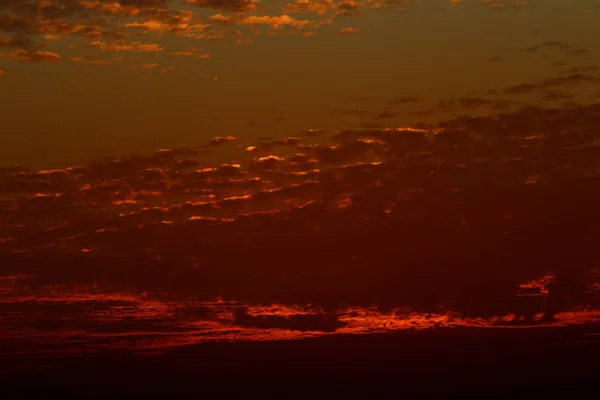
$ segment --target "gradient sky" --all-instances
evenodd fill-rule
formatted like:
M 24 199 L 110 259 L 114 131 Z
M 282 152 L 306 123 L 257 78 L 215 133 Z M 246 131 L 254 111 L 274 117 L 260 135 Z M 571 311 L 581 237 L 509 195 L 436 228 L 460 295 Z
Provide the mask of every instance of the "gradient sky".
M 0 117 L 2 121 L 0 155 L 3 165 L 17 164 L 37 168 L 72 165 L 107 156 L 120 156 L 135 152 L 146 154 L 161 148 L 204 146 L 212 136 L 233 136 L 252 143 L 262 137 L 289 137 L 306 128 L 322 129 L 329 133 L 350 128 L 412 125 L 419 121 L 437 121 L 461 114 L 484 114 L 530 104 L 558 105 L 566 102 L 591 103 L 598 100 L 599 85 L 558 87 L 515 94 L 504 93 L 505 88 L 568 74 L 568 68 L 581 67 L 576 73 L 592 74 L 600 63 L 600 2 L 593 0 L 516 1 L 380 0 L 354 1 L 315 0 L 287 1 L 221 0 L 174 1 L 166 0 L 91 1 L 37 1 L 0 0 Z M 243 157 L 231 149 L 206 159 L 220 161 Z M 489 100 L 489 104 L 479 102 L 448 106 L 450 99 L 475 98 Z
M 439 326 L 523 326 L 600 321 L 600 207 L 600 1 L 299 0 L 295 2 L 244 0 L 63 0 L 0 0 L 0 313 L 0 331 L 14 350 L 46 348 L 45 339 L 71 346 L 60 337 L 114 338 L 124 333 L 156 335 L 146 346 L 175 346 L 189 340 L 299 337 L 295 332 L 359 332 Z

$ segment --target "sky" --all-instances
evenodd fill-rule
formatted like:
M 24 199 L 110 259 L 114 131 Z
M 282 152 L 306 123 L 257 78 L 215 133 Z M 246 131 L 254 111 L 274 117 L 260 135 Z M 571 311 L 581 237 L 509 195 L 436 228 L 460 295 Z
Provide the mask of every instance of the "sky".
M 562 1 L 458 1 L 436 0 L 300 1 L 296 2 L 240 0 L 204 1 L 137 0 L 125 1 L 23 1 L 5 0 L 0 3 L 0 89 L 2 93 L 0 151 L 3 164 L 45 168 L 55 165 L 67 166 L 105 157 L 148 153 L 161 148 L 202 146 L 214 136 L 233 136 L 249 143 L 263 137 L 284 137 L 296 135 L 303 129 L 324 129 L 327 133 L 364 126 L 407 126 L 422 121 L 435 121 L 465 113 L 491 113 L 494 106 L 514 109 L 525 103 L 555 105 L 570 101 L 589 103 L 597 101 L 599 87 L 569 87 L 570 98 L 556 95 L 563 87 L 552 88 L 553 96 L 545 96 L 543 91 L 514 94 L 503 93 L 507 87 L 554 77 L 572 67 L 589 68 L 599 64 L 599 2 L 592 0 Z M 438 104 L 466 97 L 484 97 L 490 104 L 440 108 Z M 223 157 L 241 157 L 232 150 Z
M 546 323 L 584 323 L 600 320 L 597 238 L 600 227 L 600 2 L 591 0 L 552 1 L 344 0 L 301 1 L 210 0 L 32 1 L 0 0 L 0 280 L 1 306 L 13 313 L 0 320 L 9 341 L 42 335 L 86 335 L 91 331 L 122 332 L 172 328 L 169 334 L 180 335 L 183 314 L 187 331 L 225 338 L 281 338 L 295 332 L 367 332 L 394 327 L 445 325 L 529 326 Z M 82 329 L 72 333 L 59 319 L 77 320 Z M 142 325 L 126 325 L 134 318 Z

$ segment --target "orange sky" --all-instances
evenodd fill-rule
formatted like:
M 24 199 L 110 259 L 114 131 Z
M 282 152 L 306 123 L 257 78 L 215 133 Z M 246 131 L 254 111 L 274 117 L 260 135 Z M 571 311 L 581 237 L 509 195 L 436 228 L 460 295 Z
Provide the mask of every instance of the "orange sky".
M 108 156 L 120 156 L 136 152 L 146 155 L 160 148 L 204 146 L 214 136 L 235 136 L 246 144 L 205 157 L 212 162 L 241 161 L 245 146 L 265 137 L 280 138 L 296 135 L 306 128 L 323 129 L 328 136 L 339 130 L 412 125 L 420 121 L 439 121 L 463 114 L 485 114 L 514 110 L 530 103 L 557 107 L 568 101 L 585 104 L 598 101 L 598 80 L 600 11 L 596 0 L 554 1 L 343 0 L 256 1 L 252 0 L 190 1 L 149 0 L 97 1 L 87 0 L 43 1 L 1 0 L 0 5 L 0 121 L 0 157 L 4 166 L 15 164 L 40 168 L 78 164 Z M 576 75 L 573 79 L 544 84 L 542 80 Z M 506 88 L 524 84 L 538 84 L 520 91 Z
M 458 312 L 464 321 L 480 320 L 534 325 L 550 314 L 598 319 L 599 294 L 597 239 L 600 235 L 600 7 L 597 1 L 302 0 L 294 3 L 247 0 L 122 0 L 118 2 L 88 0 L 40 1 L 0 0 L 0 272 L 17 308 L 29 297 L 49 292 L 129 290 L 144 296 L 197 302 L 234 301 L 236 305 L 228 323 L 254 327 L 272 323 L 244 310 L 245 305 L 278 304 L 315 311 L 283 324 L 347 324 L 321 311 L 366 310 L 373 305 L 384 321 L 395 309 L 444 317 Z M 569 289 L 569 303 L 556 307 L 543 301 L 555 279 Z M 207 320 L 222 320 L 208 309 Z

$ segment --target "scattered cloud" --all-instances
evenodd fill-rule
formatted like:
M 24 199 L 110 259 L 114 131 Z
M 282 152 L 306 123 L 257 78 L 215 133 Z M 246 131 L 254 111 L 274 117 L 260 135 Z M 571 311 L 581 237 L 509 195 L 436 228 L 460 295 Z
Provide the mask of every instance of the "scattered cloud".
M 570 55 L 582 54 L 589 52 L 585 49 L 583 49 L 564 42 L 558 41 L 548 41 L 528 47 L 522 49 L 527 52 L 536 52 L 547 49 L 555 49 L 560 50 Z
M 160 45 L 156 44 L 145 44 L 137 42 L 125 43 L 109 43 L 97 41 L 89 43 L 89 47 L 96 48 L 103 51 L 120 52 L 138 52 L 142 53 L 149 52 L 159 52 L 164 50 Z
M 325 133 L 323 130 L 319 129 L 303 129 L 300 133 L 302 136 L 310 138 L 319 137 L 325 134 Z
M 30 51 L 20 50 L 14 53 L 10 53 L 5 57 L 12 59 L 17 59 L 21 61 L 31 62 L 36 63 L 41 63 L 57 61 L 61 59 L 60 55 L 52 52 L 44 51 Z
M 192 4 L 198 7 L 205 8 L 210 8 L 230 12 L 245 12 L 252 11 L 256 10 L 260 0 L 185 0 L 186 3 Z
M 77 49 L 89 47 L 102 51 L 119 52 L 153 53 L 168 50 L 169 37 L 194 40 L 219 41 L 230 35 L 261 35 L 262 29 L 271 30 L 265 36 L 284 35 L 287 29 L 306 30 L 297 33 L 303 37 L 317 36 L 319 28 L 332 24 L 335 19 L 363 15 L 385 9 L 393 8 L 405 12 L 412 2 L 403 0 L 293 0 L 274 8 L 265 6 L 258 0 L 184 0 L 184 7 L 176 7 L 176 0 L 141 1 L 123 0 L 110 2 L 93 0 L 31 0 L 26 7 L 19 0 L 5 0 L 0 3 L 0 30 L 3 34 L 0 38 L 0 48 L 24 52 L 21 61 L 49 61 L 49 57 L 36 57 L 35 54 L 56 53 L 55 40 L 65 41 L 75 36 L 82 40 L 82 44 L 69 44 Z M 558 41 L 549 41 L 526 48 L 527 52 L 554 48 L 573 54 L 586 54 L 586 50 Z M 481 1 L 486 6 L 494 9 L 521 8 L 527 4 L 523 1 Z M 341 34 L 355 34 L 360 32 L 360 28 L 347 26 L 337 30 Z M 253 39 L 249 37 L 239 37 L 230 42 L 238 45 L 251 43 Z M 176 56 L 189 56 L 190 51 L 172 51 L 168 54 Z M 450 2 L 462 6 L 464 2 Z
M 277 302 L 342 307 L 347 304 L 413 308 L 431 312 L 443 302 L 469 315 L 497 315 L 510 312 L 527 313 L 511 301 L 519 286 L 551 270 L 560 275 L 576 253 L 581 267 L 595 260 L 599 220 L 600 151 L 596 128 L 600 122 L 600 104 L 554 108 L 529 107 L 487 116 L 461 116 L 424 128 L 377 128 L 339 131 L 317 144 L 308 144 L 298 137 L 274 138 L 240 147 L 240 161 L 213 165 L 202 163 L 202 149 L 163 149 L 149 155 L 107 159 L 70 168 L 35 171 L 17 167 L 0 168 L 0 193 L 3 204 L 0 248 L 3 254 L 27 254 L 43 257 L 86 257 L 86 269 L 64 266 L 82 283 L 114 278 L 104 256 L 139 260 L 129 264 L 131 275 L 116 267 L 122 279 L 147 283 L 155 289 L 166 283 L 157 270 L 179 275 L 169 293 L 194 291 L 210 298 L 227 295 L 249 302 Z M 307 330 L 341 327 L 335 319 L 318 312 L 309 317 L 266 318 L 242 310 L 233 318 L 237 326 Z M 51 279 L 54 275 L 47 272 L 55 262 L 51 261 L 35 272 L 38 279 Z M 303 130 L 303 137 L 323 135 L 320 130 Z M 212 144 L 233 142 L 235 138 L 214 138 Z M 337 288 L 335 300 L 329 296 L 331 284 Z M 548 220 L 549 214 L 562 216 Z
M 174 56 L 187 56 L 187 57 L 195 55 L 195 53 L 191 51 L 177 51 L 175 52 L 168 53 L 171 55 Z
M 236 141 L 239 140 L 235 137 L 231 136 L 226 136 L 224 137 L 215 137 L 209 140 L 209 145 L 214 145 L 212 146 L 219 145 L 224 144 L 224 143 Z
M 599 225 L 600 146 L 598 140 L 600 105 L 571 103 L 558 108 L 526 107 L 501 95 L 534 95 L 542 102 L 568 102 L 576 99 L 568 89 L 600 83 L 598 66 L 561 66 L 556 77 L 509 86 L 499 91 L 435 101 L 415 111 L 407 108 L 428 99 L 409 96 L 393 97 L 371 110 L 353 106 L 324 111 L 335 116 L 357 116 L 362 128 L 326 133 L 317 128 L 291 132 L 298 136 L 269 137 L 254 144 L 233 136 L 214 136 L 201 148 L 162 149 L 151 154 L 109 158 L 61 169 L 35 170 L 11 166 L 0 169 L 0 252 L 27 264 L 24 253 L 48 261 L 40 264 L 49 271 L 60 267 L 73 282 L 111 281 L 117 275 L 138 285 L 213 298 L 225 295 L 256 303 L 316 304 L 321 308 L 377 304 L 389 307 L 411 307 L 432 312 L 441 304 L 452 304 L 463 313 L 487 315 L 518 311 L 526 316 L 528 307 L 514 305 L 515 288 L 553 269 L 560 276 L 577 256 L 577 267 L 595 262 Z M 270 29 L 296 36 L 311 36 L 334 18 L 360 14 L 368 8 L 399 7 L 405 1 L 324 1 L 300 0 L 284 5 L 281 14 L 265 15 L 260 2 L 252 0 L 187 0 L 189 10 L 173 10 L 167 0 L 30 2 L 0 1 L 0 29 L 0 46 L 9 60 L 36 63 L 68 61 L 72 65 L 105 65 L 124 61 L 137 68 L 163 73 L 175 70 L 173 57 L 210 58 L 210 53 L 184 46 L 172 49 L 165 37 L 241 45 Z M 333 331 L 347 326 L 347 322 L 322 310 L 268 317 L 240 307 L 231 313 L 230 322 L 235 326 L 304 331 Z M 400 116 L 427 116 L 444 110 L 458 110 L 462 116 L 405 127 L 390 127 L 385 124 Z M 566 43 L 548 41 L 525 49 L 528 53 L 555 49 L 572 55 L 585 51 Z M 69 36 L 76 36 L 88 53 L 57 50 Z M 159 62 L 127 59 L 128 55 L 111 53 L 165 53 Z M 481 2 L 492 9 L 522 8 L 526 3 L 500 0 Z M 263 135 L 271 135 L 284 117 L 270 115 Z M 47 270 L 28 264 L 39 280 L 53 279 Z M 221 152 L 222 161 L 207 163 L 204 154 Z M 359 29 L 336 27 L 332 33 L 359 33 Z M 107 256 L 134 263 L 112 265 Z M 164 279 L 165 270 L 179 279 Z M 340 291 L 332 300 L 331 286 Z M 218 80 L 206 71 L 205 79 Z
M 563 87 L 585 83 L 590 84 L 596 84 L 600 83 L 600 77 L 595 75 L 580 73 L 572 73 L 572 74 L 548 78 L 538 82 L 520 84 L 507 87 L 504 91 L 505 94 L 510 95 L 527 94 L 532 93 L 540 89 L 548 89 L 552 88 Z
M 339 33 L 344 34 L 355 34 L 360 32 L 360 29 L 351 27 L 345 27 L 340 30 Z

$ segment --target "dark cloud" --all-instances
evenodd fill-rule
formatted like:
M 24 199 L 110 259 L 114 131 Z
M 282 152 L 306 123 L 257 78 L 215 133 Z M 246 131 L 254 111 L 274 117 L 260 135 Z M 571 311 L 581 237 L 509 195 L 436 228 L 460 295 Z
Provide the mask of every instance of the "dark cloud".
M 7 15 L 0 15 L 0 32 L 19 33 L 25 33 L 31 31 L 32 27 L 27 19 L 19 17 Z
M 392 112 L 390 109 L 386 109 L 375 118 L 378 119 L 385 119 L 394 118 L 400 115 L 400 114 L 396 112 Z
M 587 74 L 575 73 L 570 75 L 551 78 L 547 78 L 540 83 L 540 87 L 545 88 L 567 85 L 573 84 L 584 83 L 596 83 L 600 82 L 600 78 Z
M 560 90 L 546 90 L 543 94 L 542 100 L 545 101 L 561 101 L 570 100 L 574 98 L 574 96 L 564 91 Z
M 450 109 L 458 107 L 468 110 L 483 107 L 488 107 L 494 110 L 504 110 L 508 109 L 512 106 L 517 105 L 513 102 L 508 100 L 488 98 L 474 96 L 472 97 L 464 97 L 454 100 L 440 100 L 437 105 L 441 109 Z
M 488 116 L 460 117 L 420 128 L 340 130 L 327 143 L 307 144 L 296 138 L 270 139 L 273 153 L 230 164 L 202 166 L 202 153 L 194 149 L 161 150 L 149 155 L 103 160 L 76 168 L 40 171 L 11 167 L 0 170 L 1 211 L 0 246 L 4 259 L 0 266 L 33 274 L 46 283 L 67 279 L 80 283 L 120 282 L 153 291 L 186 294 L 208 299 L 219 296 L 254 303 L 316 304 L 332 308 L 374 304 L 434 311 L 440 304 L 473 315 L 498 315 L 508 312 L 525 313 L 527 306 L 515 297 L 518 285 L 552 271 L 563 277 L 568 271 L 576 276 L 596 261 L 595 239 L 600 233 L 599 192 L 600 148 L 597 143 L 600 104 L 556 109 L 533 107 Z M 248 313 L 236 316 L 238 326 L 306 330 L 336 329 L 338 323 L 318 313 L 300 317 L 273 317 Z M 29 251 L 28 259 L 12 251 Z
M 580 84 L 583 83 L 595 84 L 600 83 L 600 77 L 589 74 L 579 73 L 574 73 L 567 75 L 547 78 L 539 82 L 533 83 L 528 83 L 507 87 L 504 91 L 504 93 L 509 95 L 526 94 L 532 93 L 539 89 L 546 89 Z
M 27 48 L 31 48 L 33 45 L 33 41 L 26 37 L 15 37 L 11 38 L 0 38 L 0 49 Z
M 25 173 L 30 171 L 29 168 L 24 167 L 20 166 L 10 166 L 6 167 L 0 167 L 0 175 L 15 174 L 21 173 Z
M 199 7 L 206 8 L 211 8 L 224 11 L 233 12 L 238 12 L 251 11 L 256 9 L 259 1 L 255 0 L 186 0 L 187 3 L 193 4 Z
M 343 331 L 355 320 L 402 317 L 395 312 L 446 313 L 493 324 L 493 317 L 511 315 L 515 325 L 540 322 L 538 314 L 598 305 L 598 283 L 587 276 L 588 268 L 598 262 L 597 239 L 600 235 L 600 148 L 598 140 L 600 105 L 563 104 L 560 108 L 527 107 L 517 109 L 518 103 L 495 96 L 503 93 L 490 91 L 442 101 L 402 115 L 428 117 L 434 113 L 476 114 L 414 124 L 413 128 L 388 128 L 384 122 L 399 115 L 391 109 L 379 113 L 355 108 L 333 109 L 332 114 L 361 117 L 328 138 L 321 129 L 305 129 L 288 137 L 264 137 L 252 144 L 231 136 L 211 138 L 202 148 L 162 149 L 150 154 L 108 158 L 76 167 L 37 171 L 15 166 L 0 168 L 0 293 L 7 294 L 2 279 L 20 274 L 27 277 L 15 287 L 35 292 L 33 299 L 0 303 L 0 331 L 13 325 L 63 334 L 67 328 L 94 333 L 94 338 L 134 331 L 135 339 L 178 334 L 178 323 L 191 320 L 213 332 L 281 331 L 314 334 Z M 0 30 L 8 35 L 0 41 L 9 58 L 32 62 L 58 61 L 60 55 L 40 48 L 35 41 L 44 34 L 80 35 L 93 51 L 157 51 L 163 47 L 131 41 L 129 35 L 202 34 L 183 30 L 182 25 L 200 23 L 170 9 L 165 1 L 139 0 L 118 2 L 128 10 L 101 1 L 83 8 L 78 1 L 58 2 L 66 7 L 30 7 L 28 2 L 0 0 L 0 5 L 13 6 L 16 16 L 0 18 Z M 560 76 L 506 88 L 504 94 L 533 94 L 543 103 L 576 100 L 568 89 L 599 82 L 596 66 L 561 66 Z M 162 301 L 150 308 L 130 299 L 44 301 L 43 288 L 60 295 L 68 287 L 128 289 Z M 259 2 L 194 1 L 195 5 L 234 13 L 252 11 Z M 360 5 L 319 2 L 337 15 L 356 13 Z M 417 97 L 399 97 L 378 105 L 383 108 L 419 102 Z M 173 309 L 172 298 L 201 304 Z M 556 291 L 559 300 L 544 306 L 548 290 Z M 125 21 L 135 33 L 123 33 L 116 28 Z M 84 61 L 98 61 L 96 53 L 76 56 Z M 85 322 L 72 317 L 81 312 L 95 316 Z M 560 42 L 542 46 L 575 51 Z M 268 122 L 261 135 L 275 134 Z M 209 164 L 204 156 L 211 151 L 217 156 Z M 548 276 L 556 277 L 557 287 L 549 282 Z
M 587 66 L 575 66 L 568 68 L 565 69 L 561 71 L 561 74 L 567 75 L 580 74 L 598 74 L 600 71 L 600 67 L 599 67 L 595 65 L 589 65 Z M 566 65 L 561 65 L 564 66 Z
M 539 88 L 539 84 L 533 83 L 534 84 L 528 83 L 524 84 L 522 84 L 510 86 L 505 89 L 504 93 L 508 95 L 519 94 L 528 94 L 534 92 L 535 90 Z
M 522 49 L 527 52 L 535 52 L 546 49 L 557 49 L 573 55 L 575 54 L 579 54 L 587 52 L 587 50 L 579 48 L 568 43 L 563 42 L 559 41 L 547 41 L 542 43 L 528 47 Z

